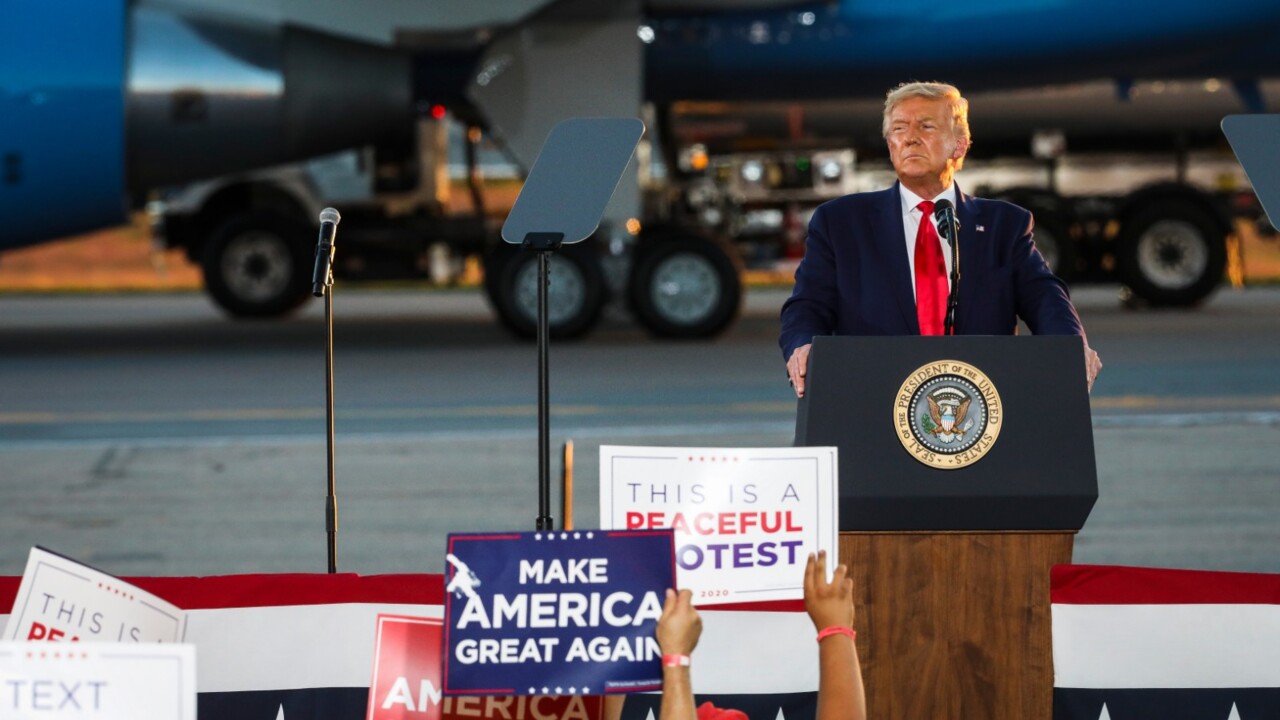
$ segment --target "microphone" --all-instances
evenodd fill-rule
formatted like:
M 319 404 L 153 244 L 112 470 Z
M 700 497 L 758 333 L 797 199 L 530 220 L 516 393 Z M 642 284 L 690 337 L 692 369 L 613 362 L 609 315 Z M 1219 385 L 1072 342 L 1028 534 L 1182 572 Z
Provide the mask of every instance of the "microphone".
M 953 204 L 949 200 L 943 199 L 935 203 L 934 214 L 940 235 L 954 248 L 957 240 L 959 223 L 956 218 Z
M 951 201 L 943 199 L 935 203 L 934 214 L 937 221 L 939 233 L 950 245 L 952 261 L 950 279 L 950 289 L 944 321 L 944 335 L 954 335 L 955 312 L 958 305 L 958 288 L 960 279 L 959 256 L 958 246 L 959 224 L 955 214 L 955 209 Z
M 327 289 L 332 283 L 332 265 L 335 247 L 334 242 L 337 226 L 340 221 L 340 213 L 332 207 L 326 207 L 319 215 L 320 225 L 318 245 L 316 251 L 313 275 L 312 292 L 315 297 L 322 297 Z

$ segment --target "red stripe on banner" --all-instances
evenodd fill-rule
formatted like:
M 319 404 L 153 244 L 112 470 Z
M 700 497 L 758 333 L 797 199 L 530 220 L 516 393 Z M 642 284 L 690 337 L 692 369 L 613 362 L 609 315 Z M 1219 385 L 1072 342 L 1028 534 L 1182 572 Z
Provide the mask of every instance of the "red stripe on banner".
M 0 577 L 0 612 L 5 613 L 10 613 L 12 609 L 21 580 L 20 577 L 5 576 L 7 577 Z
M 1105 605 L 1134 604 L 1280 604 L 1280 575 L 1267 574 L 1088 565 L 1058 565 L 1051 570 L 1051 603 L 1058 604 Z
M 185 610 L 350 603 L 441 605 L 444 599 L 443 575 L 415 574 L 362 576 L 349 574 L 266 574 L 196 577 L 139 577 L 122 579 Z M 0 607 L 11 609 L 22 579 L 17 577 L 0 577 Z
M 748 602 L 718 604 L 698 608 L 700 612 L 711 611 L 736 611 L 759 612 L 805 612 L 803 600 L 783 600 Z

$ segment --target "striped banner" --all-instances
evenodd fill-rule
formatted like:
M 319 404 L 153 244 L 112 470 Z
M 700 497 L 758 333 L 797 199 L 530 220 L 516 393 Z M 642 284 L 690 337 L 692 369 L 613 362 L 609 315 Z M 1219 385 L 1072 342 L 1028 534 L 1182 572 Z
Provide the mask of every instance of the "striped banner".
M 444 584 L 441 575 L 252 575 L 193 578 L 124 578 L 129 582 L 177 605 L 189 613 L 185 641 L 197 647 L 198 715 L 203 720 L 365 720 L 368 711 L 378 615 L 392 615 L 438 619 L 443 615 Z M 817 652 L 812 625 L 798 602 L 717 607 L 701 611 L 705 628 L 694 657 L 692 675 L 699 703 L 710 701 L 718 707 L 743 710 L 754 720 L 812 720 L 816 708 Z M 421 720 L 464 718 L 487 720 L 580 720 L 566 704 L 445 700 Z M 658 715 L 658 694 L 628 696 L 622 719 L 643 720 Z M 21 578 L 1 577 L 0 607 L 11 608 Z M 550 708 L 566 709 L 562 716 Z
M 1077 565 L 1054 567 L 1051 583 L 1054 670 L 1054 720 L 1253 720 L 1280 718 L 1280 575 Z

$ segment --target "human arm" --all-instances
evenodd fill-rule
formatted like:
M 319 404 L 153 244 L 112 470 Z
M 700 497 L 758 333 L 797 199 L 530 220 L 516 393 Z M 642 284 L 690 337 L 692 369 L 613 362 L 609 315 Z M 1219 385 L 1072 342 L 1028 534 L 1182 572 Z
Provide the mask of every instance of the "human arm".
M 675 655 L 689 656 L 697 645 L 702 629 L 701 618 L 692 603 L 692 591 L 667 589 L 662 614 L 658 620 L 656 635 L 659 647 L 664 657 Z M 696 714 L 690 676 L 690 667 L 686 665 L 671 665 L 663 661 L 663 686 L 659 720 L 695 720 Z
M 853 638 L 842 634 L 833 634 L 819 640 L 819 687 L 816 720 L 866 720 L 866 703 L 861 671 Z M 845 565 L 837 565 L 831 582 L 827 581 L 825 550 L 815 556 L 811 554 L 806 565 L 804 581 L 804 597 L 805 607 L 817 631 L 833 627 L 853 629 L 855 611 L 852 597 L 853 587 Z
M 1072 304 L 1066 286 L 1052 271 L 1034 244 L 1034 219 L 1027 213 L 1026 228 L 1013 247 L 1012 262 L 1017 271 L 1017 312 L 1034 334 L 1061 335 L 1078 335 L 1082 338 L 1087 388 L 1090 392 L 1102 365 L 1099 355 L 1090 346 L 1078 313 Z
M 804 392 L 803 371 L 807 362 L 808 347 L 815 336 L 832 334 L 836 327 L 838 296 L 836 281 L 836 258 L 826 227 L 827 207 L 823 206 L 815 212 L 810 222 L 806 242 L 805 254 L 796 270 L 793 292 L 783 306 L 780 315 L 780 333 L 779 342 L 787 368 L 789 379 L 799 398 Z M 792 368 L 797 368 L 801 371 L 798 375 Z

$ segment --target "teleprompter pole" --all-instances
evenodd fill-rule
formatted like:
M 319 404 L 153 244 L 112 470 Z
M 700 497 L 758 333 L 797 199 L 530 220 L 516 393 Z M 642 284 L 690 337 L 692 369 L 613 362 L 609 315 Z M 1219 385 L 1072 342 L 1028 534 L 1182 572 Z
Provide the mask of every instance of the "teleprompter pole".
M 554 530 L 554 521 L 550 513 L 549 380 L 549 332 L 548 309 L 549 265 L 551 254 L 560 247 L 564 233 L 551 233 L 533 232 L 525 236 L 523 247 L 538 253 L 538 316 L 537 320 L 538 370 L 538 421 L 539 513 L 536 519 L 535 529 L 539 531 Z

